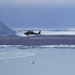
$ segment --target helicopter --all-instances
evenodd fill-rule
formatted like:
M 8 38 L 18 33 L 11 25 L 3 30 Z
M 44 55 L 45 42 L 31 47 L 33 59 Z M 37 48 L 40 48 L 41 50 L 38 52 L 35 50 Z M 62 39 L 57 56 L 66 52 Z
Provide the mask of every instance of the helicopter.
M 29 30 L 30 31 L 25 32 L 24 34 L 28 36 L 29 35 L 37 35 L 37 37 L 40 33 L 41 35 L 41 31 L 40 31 L 37 33 L 34 32 Z

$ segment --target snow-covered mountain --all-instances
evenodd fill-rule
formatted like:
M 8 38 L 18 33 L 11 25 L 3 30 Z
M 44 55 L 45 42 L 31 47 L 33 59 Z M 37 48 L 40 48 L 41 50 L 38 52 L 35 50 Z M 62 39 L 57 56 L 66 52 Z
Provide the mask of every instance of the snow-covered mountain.
M 0 22 L 0 36 L 6 35 L 10 35 L 15 34 L 15 32 L 4 24 L 1 20 Z

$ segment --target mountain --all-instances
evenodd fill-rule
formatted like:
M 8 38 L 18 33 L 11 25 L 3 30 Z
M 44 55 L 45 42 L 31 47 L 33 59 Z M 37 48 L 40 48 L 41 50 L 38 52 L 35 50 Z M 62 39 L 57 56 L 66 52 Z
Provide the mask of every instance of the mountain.
M 1 20 L 0 22 L 0 36 L 7 35 L 11 35 L 15 34 L 15 32 L 4 24 Z

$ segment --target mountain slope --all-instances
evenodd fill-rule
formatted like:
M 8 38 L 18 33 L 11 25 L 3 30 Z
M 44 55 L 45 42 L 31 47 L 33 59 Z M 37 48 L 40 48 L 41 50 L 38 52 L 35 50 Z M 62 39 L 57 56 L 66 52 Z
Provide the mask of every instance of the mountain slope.
M 5 35 L 11 35 L 16 33 L 13 31 L 13 30 L 6 26 L 5 25 L 4 23 L 0 21 L 0 36 Z

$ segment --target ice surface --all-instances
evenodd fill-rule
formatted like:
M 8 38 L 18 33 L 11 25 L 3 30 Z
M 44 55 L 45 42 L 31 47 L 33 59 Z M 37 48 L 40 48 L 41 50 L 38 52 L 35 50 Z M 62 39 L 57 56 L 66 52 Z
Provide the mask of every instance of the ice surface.
M 32 46 L 16 45 L 0 45 L 0 75 L 75 75 L 75 45 L 48 45 Z M 64 35 L 62 34 L 67 35 L 75 35 L 74 31 L 75 32 L 74 28 L 73 31 L 72 29 L 68 30 L 55 30 L 49 29 L 51 30 L 47 29 L 49 30 L 44 29 L 44 31 L 42 28 L 42 35 Z M 17 29 L 15 30 L 17 34 L 17 35 L 26 37 L 23 33 L 28 30 L 30 29 Z M 38 32 L 39 29 L 35 30 L 37 29 L 32 29 L 33 31 Z M 34 64 L 32 63 L 33 61 L 34 63 Z
M 29 48 L 31 49 L 26 49 L 22 50 L 21 48 L 21 50 L 14 48 L 13 49 L 9 48 L 3 49 L 5 48 L 1 49 L 0 50 L 0 75 L 75 75 L 75 50 L 73 49 L 68 49 L 70 48 L 66 49 L 51 49 L 47 48 L 39 49 L 35 48 L 33 49 Z M 34 65 L 33 63 L 34 61 Z
M 18 48 L 16 51 L 16 48 L 12 49 L 14 48 L 9 49 L 11 48 L 6 48 L 8 49 L 4 48 L 0 50 L 0 60 L 5 60 L 12 59 L 23 58 L 31 56 L 34 56 L 36 54 L 32 53 L 26 52 L 22 50 L 18 50 Z

